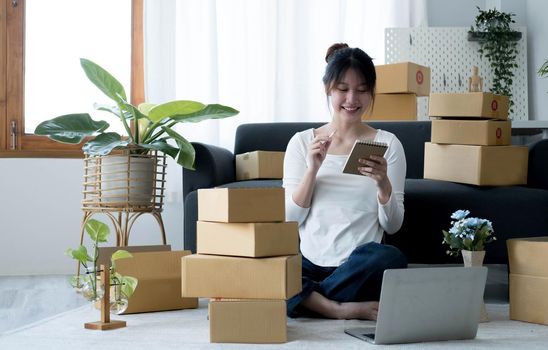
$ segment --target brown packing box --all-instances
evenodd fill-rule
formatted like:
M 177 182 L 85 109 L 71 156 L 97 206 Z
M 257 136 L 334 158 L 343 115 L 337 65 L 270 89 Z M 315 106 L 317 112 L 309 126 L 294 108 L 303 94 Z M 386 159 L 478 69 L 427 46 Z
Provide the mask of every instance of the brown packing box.
M 98 251 L 97 266 L 100 266 L 102 264 L 110 266 L 111 264 L 110 257 L 111 259 L 112 254 L 118 250 L 125 250 L 131 253 L 152 252 L 167 251 L 171 251 L 171 245 L 149 245 L 145 246 L 130 246 L 120 247 L 116 246 L 106 247 L 98 247 Z
M 431 93 L 429 99 L 429 117 L 449 117 L 456 118 L 460 117 L 473 118 L 486 118 L 504 120 L 508 118 L 509 101 L 507 96 L 497 95 L 485 92 L 473 92 L 469 93 Z
M 288 299 L 301 291 L 301 255 L 296 255 L 266 258 L 248 258 L 195 254 L 182 258 L 182 296 L 187 297 L 214 297 L 260 299 Z
M 250 257 L 266 257 L 271 256 L 294 255 L 299 253 L 299 235 L 297 222 L 261 223 L 222 223 L 197 221 L 197 254 L 211 254 Z
M 380 94 L 393 93 L 412 93 L 418 96 L 428 96 L 430 93 L 430 68 L 409 62 L 402 62 L 393 64 L 379 65 L 375 66 L 377 78 L 376 83 L 376 93 Z
M 363 120 L 417 120 L 417 99 L 415 94 L 380 94 L 376 94 L 372 109 L 369 109 L 362 117 Z
M 287 331 L 286 302 L 283 300 L 243 300 L 210 300 L 209 305 L 209 314 L 210 342 L 215 343 L 283 343 L 287 341 Z
M 138 285 L 133 295 L 130 297 L 126 314 L 131 313 L 197 308 L 198 304 L 198 298 L 181 298 L 181 258 L 192 253 L 189 251 L 164 251 L 162 252 L 155 252 L 133 253 L 133 258 L 121 259 L 116 261 L 116 269 L 120 274 L 125 275 L 132 276 L 138 279 Z
M 224 188 L 202 189 L 198 189 L 198 220 L 203 221 L 226 222 L 281 222 L 285 221 L 285 211 L 284 188 Z
M 445 144 L 487 145 L 497 145 L 499 146 L 511 144 L 511 120 L 504 121 L 490 120 L 467 120 L 445 119 L 432 120 L 431 129 L 431 142 Z
M 524 146 L 484 146 L 462 145 L 444 145 L 426 142 L 425 147 L 424 170 L 424 178 L 479 185 L 487 185 L 494 186 L 527 184 L 528 148 Z
M 517 274 L 530 275 L 548 278 L 548 236 L 544 236 L 542 237 L 518 238 L 507 240 L 509 267 L 510 273 Z
M 548 325 L 548 277 L 541 277 L 509 273 L 509 293 L 510 315 L 510 319 L 541 324 Z
M 283 165 L 285 152 L 259 151 L 255 151 L 236 155 L 236 181 L 252 179 L 283 179 Z
M 510 275 L 509 280 L 510 314 L 510 319 L 548 325 L 548 237 L 536 237 L 508 239 L 507 243 Z

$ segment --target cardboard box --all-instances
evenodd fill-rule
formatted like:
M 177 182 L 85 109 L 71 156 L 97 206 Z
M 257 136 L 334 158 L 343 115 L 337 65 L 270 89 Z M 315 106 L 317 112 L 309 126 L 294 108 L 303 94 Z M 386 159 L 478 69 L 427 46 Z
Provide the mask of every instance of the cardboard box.
M 133 258 L 121 259 L 116 261 L 116 271 L 123 275 L 131 276 L 138 279 L 138 285 L 133 295 L 129 298 L 128 307 L 124 314 L 133 313 L 198 308 L 198 298 L 181 298 L 181 258 L 190 254 L 190 251 L 163 251 L 161 252 L 155 252 L 133 253 Z
M 509 100 L 507 96 L 497 95 L 485 92 L 473 92 L 469 93 L 431 93 L 429 99 L 429 117 L 444 117 L 459 118 L 463 117 L 470 118 L 483 118 L 505 120 L 508 118 Z
M 417 99 L 415 94 L 405 94 L 376 94 L 373 106 L 363 115 L 362 120 L 417 120 Z
M 236 181 L 254 179 L 283 179 L 283 167 L 285 152 L 259 151 L 255 151 L 236 155 Z
M 226 222 L 281 222 L 285 221 L 285 209 L 284 188 L 224 188 L 202 189 L 198 189 L 198 220 L 203 221 Z
M 117 246 L 105 247 L 98 247 L 98 251 L 97 266 L 100 266 L 101 264 L 111 266 L 111 257 L 114 252 L 118 250 L 125 250 L 131 253 L 152 252 L 167 251 L 171 251 L 171 245 L 148 245 L 144 246 L 129 246 L 121 247 Z
M 287 329 L 286 302 L 282 300 L 210 300 L 209 305 L 209 314 L 210 342 L 215 343 L 283 343 L 287 341 Z
M 418 96 L 428 96 L 430 93 L 430 68 L 409 62 L 402 62 L 393 64 L 379 65 L 375 66 L 377 78 L 376 83 L 376 91 L 378 94 L 393 93 L 412 93 Z
M 288 299 L 301 291 L 302 285 L 301 279 L 302 271 L 301 255 L 296 255 L 266 258 L 247 258 L 197 254 L 182 257 L 182 297 L 212 297 L 258 299 Z
M 484 145 L 497 145 L 499 146 L 511 144 L 511 120 L 504 121 L 492 120 L 466 120 L 444 119 L 432 120 L 431 128 L 431 142 L 435 143 L 446 144 Z
M 548 325 L 548 237 L 543 237 L 517 238 L 507 240 L 510 276 L 509 277 L 510 319 Z
M 424 178 L 457 182 L 478 185 L 487 185 L 494 186 L 527 184 L 528 157 L 528 148 L 524 146 L 485 146 L 463 145 L 444 145 L 425 142 Z
M 509 293 L 510 315 L 510 319 L 541 324 L 548 325 L 548 277 L 542 277 L 525 275 L 510 273 L 509 278 Z
M 548 277 L 548 236 L 544 236 L 542 237 L 518 238 L 507 240 L 509 267 L 510 273 L 529 275 L 544 277 Z
M 297 222 L 263 223 L 222 223 L 197 221 L 197 254 L 211 254 L 250 257 L 264 257 L 273 256 L 294 255 L 299 253 L 299 235 Z

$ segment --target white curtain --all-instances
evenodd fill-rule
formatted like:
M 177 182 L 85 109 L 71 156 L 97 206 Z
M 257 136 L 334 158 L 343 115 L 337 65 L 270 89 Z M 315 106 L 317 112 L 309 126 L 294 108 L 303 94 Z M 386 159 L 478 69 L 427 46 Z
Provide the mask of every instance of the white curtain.
M 283 121 L 328 121 L 330 117 L 321 80 L 325 66 L 324 56 L 328 47 L 335 42 L 346 42 L 352 47 L 360 47 L 374 58 L 376 64 L 384 64 L 384 29 L 388 27 L 408 27 L 426 24 L 426 0 L 153 0 L 145 2 L 145 75 L 147 101 L 157 103 L 172 99 L 188 99 L 208 103 L 226 104 L 239 110 L 240 114 L 235 117 L 217 121 L 208 121 L 195 124 L 182 124 L 177 131 L 191 141 L 204 142 L 232 149 L 236 127 L 241 123 Z

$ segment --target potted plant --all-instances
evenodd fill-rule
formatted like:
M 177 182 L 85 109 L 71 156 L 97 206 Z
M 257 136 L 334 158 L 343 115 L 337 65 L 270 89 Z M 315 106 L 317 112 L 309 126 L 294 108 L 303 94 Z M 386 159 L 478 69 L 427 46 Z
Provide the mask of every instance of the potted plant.
M 160 171 L 153 168 L 161 163 L 157 157 L 149 156 L 158 152 L 171 157 L 184 168 L 194 169 L 195 152 L 193 145 L 172 128 L 179 123 L 188 122 L 198 122 L 208 119 L 219 119 L 233 116 L 240 112 L 230 107 L 218 104 L 205 105 L 199 102 L 186 100 L 171 101 L 157 105 L 146 103 L 135 106 L 128 102 L 126 93 L 120 82 L 99 65 L 87 59 L 81 58 L 80 63 L 88 79 L 107 96 L 115 102 L 114 106 L 95 105 L 96 109 L 109 112 L 117 116 L 127 134 L 123 136 L 115 132 L 108 132 L 109 124 L 105 121 L 94 121 L 88 113 L 80 113 L 64 115 L 40 123 L 35 130 L 35 135 L 44 135 L 57 142 L 79 144 L 86 138 L 96 136 L 84 144 L 82 148 L 86 156 L 94 158 L 91 164 L 85 164 L 86 171 L 84 186 L 84 193 L 94 192 L 91 202 L 120 207 L 151 204 L 154 197 L 154 189 L 164 186 L 163 180 L 156 182 L 155 174 L 164 173 L 165 161 Z M 121 155 L 105 157 L 114 150 L 123 151 Z
M 451 227 L 448 231 L 442 230 L 444 238 L 442 242 L 450 247 L 446 253 L 455 257 L 461 252 L 466 265 L 481 265 L 485 252 L 485 245 L 497 239 L 493 234 L 494 233 L 492 223 L 488 220 L 475 217 L 468 217 L 471 211 L 465 210 L 457 210 L 451 216 Z M 476 254 L 472 263 L 470 259 Z
M 75 249 L 68 248 L 67 254 L 74 259 L 83 267 L 85 271 L 83 275 L 79 274 L 71 278 L 71 285 L 88 300 L 94 302 L 98 301 L 104 296 L 104 290 L 103 281 L 98 280 L 99 274 L 97 261 L 98 257 L 98 244 L 106 242 L 110 232 L 109 226 L 95 219 L 91 219 L 85 223 L 86 232 L 93 242 L 93 255 L 89 254 L 86 246 L 82 245 Z M 116 260 L 132 257 L 131 253 L 124 250 L 118 250 L 111 255 L 110 282 L 109 284 L 115 292 L 111 293 L 110 306 L 111 312 L 117 314 L 123 313 L 127 308 L 128 304 L 128 300 L 134 292 L 138 284 L 138 280 L 130 276 L 124 276 L 116 272 L 115 264 Z
M 509 96 L 510 113 L 513 111 L 512 88 L 514 73 L 513 69 L 517 67 L 516 61 L 517 53 L 517 42 L 521 37 L 521 33 L 512 29 L 511 24 L 516 22 L 513 18 L 516 14 L 502 12 L 496 9 L 484 10 L 477 7 L 479 13 L 475 18 L 475 27 L 471 26 L 468 38 L 479 42 L 479 50 L 480 58 L 487 57 L 493 76 L 492 86 L 489 90 L 495 94 Z
M 96 109 L 110 112 L 118 117 L 127 133 L 126 138 L 114 132 L 105 132 L 110 125 L 105 121 L 94 121 L 88 113 L 67 114 L 40 123 L 35 130 L 35 134 L 47 136 L 53 140 L 64 143 L 77 144 L 83 141 L 85 137 L 96 135 L 93 139 L 85 143 L 83 147 L 84 153 L 91 155 L 108 155 L 113 149 L 128 148 L 133 148 L 135 153 L 144 152 L 148 150 L 158 150 L 173 158 L 182 166 L 189 169 L 193 169 L 194 157 L 194 150 L 191 144 L 172 128 L 177 124 L 183 122 L 197 122 L 208 119 L 216 119 L 230 117 L 240 113 L 231 107 L 218 104 L 205 105 L 199 102 L 186 100 L 172 101 L 157 105 L 147 103 L 136 106 L 129 103 L 124 89 L 120 82 L 104 69 L 97 64 L 87 59 L 81 58 L 80 63 L 88 79 L 107 96 L 115 102 L 115 106 L 108 106 L 96 105 Z M 176 146 L 169 144 L 168 140 L 175 140 Z M 133 121 L 133 130 L 130 128 Z

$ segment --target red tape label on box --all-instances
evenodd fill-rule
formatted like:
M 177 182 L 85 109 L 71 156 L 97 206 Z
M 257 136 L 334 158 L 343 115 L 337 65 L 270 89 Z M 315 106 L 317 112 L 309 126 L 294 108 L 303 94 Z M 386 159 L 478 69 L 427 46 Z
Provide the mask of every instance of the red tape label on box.
M 499 126 L 496 130 L 496 138 L 499 139 L 501 138 L 502 134 L 502 130 Z
M 418 70 L 416 73 L 416 80 L 417 84 L 421 85 L 423 83 L 424 77 L 422 71 Z
M 491 107 L 492 111 L 496 111 L 498 108 L 498 102 L 496 100 L 492 100 L 491 105 Z

